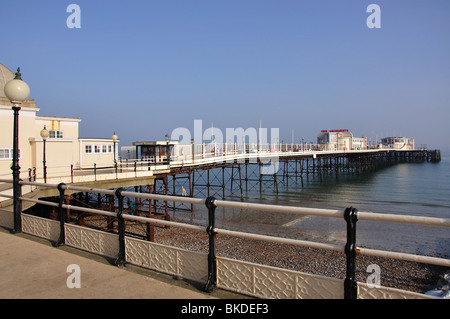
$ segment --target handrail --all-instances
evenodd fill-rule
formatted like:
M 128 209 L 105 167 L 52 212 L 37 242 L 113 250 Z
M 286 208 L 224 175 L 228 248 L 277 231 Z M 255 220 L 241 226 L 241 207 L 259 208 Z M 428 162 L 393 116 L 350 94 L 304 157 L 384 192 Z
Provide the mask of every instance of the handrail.
M 302 240 L 271 236 L 243 232 L 235 231 L 224 229 L 216 228 L 215 231 L 218 235 L 219 234 L 227 235 L 236 237 L 266 241 L 277 243 L 294 245 L 299 246 L 330 250 L 344 252 L 345 245 L 339 245 L 323 243 Z
M 292 245 L 344 252 L 345 245 L 339 245 L 323 243 L 287 238 L 249 233 L 218 228 L 214 228 L 215 233 L 220 234 L 243 238 L 259 240 Z M 450 260 L 441 258 L 396 252 L 392 252 L 358 247 L 356 249 L 357 254 L 371 256 L 390 258 L 416 262 L 426 263 L 444 266 L 450 266 Z M 140 221 L 144 223 L 151 223 L 163 226 L 171 226 L 185 228 L 200 231 L 204 231 L 204 227 L 200 226 L 177 222 L 163 220 L 146 217 L 124 214 L 123 219 Z M 67 209 L 85 212 L 114 217 L 116 217 L 118 213 L 108 211 L 64 204 L 61 206 Z M 51 206 L 58 207 L 57 203 L 21 197 L 20 200 L 37 203 Z M 178 201 L 183 199 L 190 200 L 187 198 L 183 198 L 175 196 L 160 195 L 167 199 L 169 196 L 172 201 Z M 123 196 L 135 195 L 133 197 L 139 197 L 133 192 L 122 192 Z M 192 199 L 196 201 L 183 201 L 198 204 L 199 200 L 203 204 L 205 200 L 197 199 Z M 271 207 L 276 205 L 267 205 Z
M 361 220 L 382 221 L 387 222 L 405 223 L 436 226 L 450 227 L 450 218 L 442 218 L 422 216 L 405 215 L 387 214 L 367 212 L 358 212 L 358 219 Z
M 387 251 L 364 248 L 357 247 L 357 254 L 369 256 L 381 257 L 409 261 L 421 263 L 425 263 L 437 265 L 450 267 L 450 260 L 448 259 L 441 258 L 428 256 L 424 256 L 412 254 L 397 252 L 391 252 Z
M 265 204 L 247 203 L 228 201 L 220 200 L 216 200 L 215 203 L 218 207 L 235 208 L 245 209 L 252 210 L 257 210 L 271 212 L 282 213 L 319 216 L 340 218 L 344 218 L 344 210 L 319 209 L 315 208 L 295 207 L 291 206 L 271 205 Z
M 217 207 L 232 208 L 263 211 L 277 213 L 282 213 L 304 215 L 310 215 L 339 218 L 344 218 L 344 210 L 321 209 L 315 208 L 298 207 L 266 204 L 246 203 L 233 201 L 215 200 L 214 202 Z M 442 218 L 423 216 L 403 215 L 367 212 L 358 211 L 358 220 L 364 220 L 390 222 L 435 226 L 450 227 L 450 218 Z M 204 199 L 178 196 L 154 194 L 148 194 L 125 191 L 122 191 L 123 196 L 159 200 L 179 202 L 199 205 L 204 204 Z M 93 192 L 111 195 L 114 195 L 114 191 L 94 188 L 64 185 L 63 188 L 69 190 L 74 190 L 84 192 Z M 58 184 L 51 184 L 23 181 L 19 184 L 51 188 L 56 188 Z M 0 180 L 1 182 L 6 180 Z

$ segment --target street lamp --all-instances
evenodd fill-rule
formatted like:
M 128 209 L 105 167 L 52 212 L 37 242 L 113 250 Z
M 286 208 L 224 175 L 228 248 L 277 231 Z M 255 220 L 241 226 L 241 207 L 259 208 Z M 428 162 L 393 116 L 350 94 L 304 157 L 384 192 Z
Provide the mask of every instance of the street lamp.
M 165 137 L 166 144 L 166 148 L 167 160 L 169 166 L 170 164 L 170 156 L 169 143 L 170 141 L 169 134 L 166 134 Z
M 194 150 L 195 152 L 194 143 L 194 138 L 191 138 L 191 155 L 192 163 L 194 163 L 195 157 Z
M 116 179 L 117 177 L 117 169 L 116 152 L 116 143 L 118 139 L 118 137 L 115 132 L 114 132 L 111 138 L 112 138 L 113 142 L 114 161 L 114 167 L 116 175 Z
M 19 154 L 19 145 L 18 141 L 19 137 L 19 118 L 20 104 L 29 98 L 30 91 L 29 87 L 21 78 L 20 68 L 18 68 L 14 79 L 8 82 L 4 87 L 4 91 L 6 96 L 11 102 L 13 104 L 12 109 L 14 113 L 13 132 L 13 157 L 11 169 L 12 169 L 13 181 L 13 194 L 14 216 L 14 232 L 16 233 L 21 232 L 22 227 L 21 218 L 21 210 L 22 206 L 19 198 L 21 195 L 21 187 L 19 183 L 20 177 Z
M 46 139 L 47 139 L 49 135 L 49 131 L 47 130 L 45 124 L 44 127 L 41 131 L 40 134 L 43 140 L 43 169 L 44 183 L 47 183 L 47 175 L 46 158 Z
M 116 142 L 118 139 L 118 137 L 115 132 L 114 132 L 111 138 L 112 138 L 114 147 L 113 146 L 114 156 L 114 162 L 116 166 Z

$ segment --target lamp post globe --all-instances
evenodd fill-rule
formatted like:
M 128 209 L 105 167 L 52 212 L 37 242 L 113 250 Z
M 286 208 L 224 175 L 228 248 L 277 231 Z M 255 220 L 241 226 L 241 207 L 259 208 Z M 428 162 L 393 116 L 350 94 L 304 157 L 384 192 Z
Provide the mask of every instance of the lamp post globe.
M 5 84 L 4 89 L 4 93 L 13 105 L 12 109 L 14 114 L 13 131 L 13 156 L 11 169 L 13 177 L 13 192 L 14 232 L 18 233 L 22 231 L 21 213 L 22 209 L 22 205 L 19 199 L 21 195 L 21 185 L 19 184 L 20 178 L 19 153 L 19 118 L 20 104 L 29 98 L 30 92 L 29 86 L 21 78 L 20 68 L 18 68 L 16 73 L 14 79 Z
M 45 141 L 46 137 L 47 139 L 49 135 L 49 131 L 46 128 L 46 126 L 43 126 L 45 127 L 41 130 L 40 135 Z
M 4 90 L 6 97 L 14 104 L 19 104 L 24 101 L 28 99 L 30 94 L 30 89 L 26 82 L 23 81 L 21 77 L 20 68 L 18 68 L 14 79 L 5 84 Z

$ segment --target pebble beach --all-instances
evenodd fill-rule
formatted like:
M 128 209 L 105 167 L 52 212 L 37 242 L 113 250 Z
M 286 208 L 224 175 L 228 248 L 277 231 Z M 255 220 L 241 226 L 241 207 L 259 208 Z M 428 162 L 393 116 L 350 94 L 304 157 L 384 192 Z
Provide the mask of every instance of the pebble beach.
M 271 243 L 263 241 L 240 238 L 220 234 L 216 236 L 216 255 L 229 258 L 292 270 L 341 279 L 345 278 L 346 260 L 344 253 L 328 250 L 316 249 L 285 244 Z M 424 293 L 435 287 L 440 275 L 447 271 L 446 267 L 378 257 L 358 255 L 356 261 L 357 268 L 356 273 L 357 281 L 366 282 L 368 277 L 371 273 L 367 272 L 367 267 L 372 264 L 379 265 L 381 272 L 381 285 L 420 293 Z M 177 227 L 163 228 L 155 227 L 155 242 L 162 244 L 199 252 L 208 253 L 208 237 L 206 233 Z

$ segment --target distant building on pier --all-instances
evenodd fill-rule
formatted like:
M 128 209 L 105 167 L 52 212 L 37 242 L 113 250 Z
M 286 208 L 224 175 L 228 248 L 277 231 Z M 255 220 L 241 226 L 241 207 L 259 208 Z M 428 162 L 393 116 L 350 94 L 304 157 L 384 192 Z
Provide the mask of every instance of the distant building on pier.
M 381 139 L 381 144 L 383 148 L 390 148 L 402 150 L 413 150 L 415 147 L 415 143 L 414 139 L 410 138 L 402 137 L 386 137 Z
M 174 149 L 177 144 L 178 146 L 178 141 L 138 141 L 131 144 L 135 147 L 135 153 L 134 151 L 135 158 L 152 162 L 153 163 L 166 163 L 174 153 Z
M 331 151 L 338 150 L 350 150 L 367 149 L 367 137 L 364 136 L 360 137 L 354 137 L 352 133 L 347 129 L 340 129 L 338 130 L 322 130 L 318 135 L 317 139 L 317 143 L 322 146 L 323 150 Z

